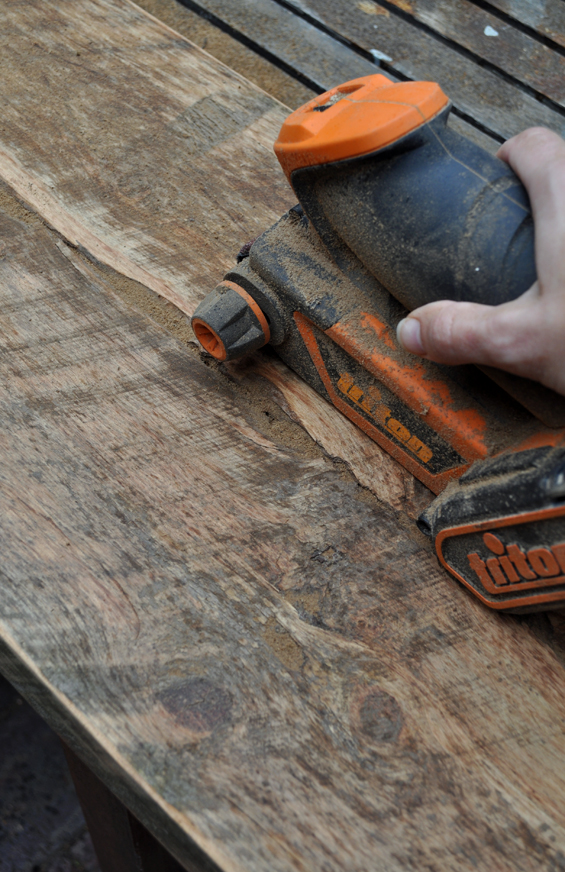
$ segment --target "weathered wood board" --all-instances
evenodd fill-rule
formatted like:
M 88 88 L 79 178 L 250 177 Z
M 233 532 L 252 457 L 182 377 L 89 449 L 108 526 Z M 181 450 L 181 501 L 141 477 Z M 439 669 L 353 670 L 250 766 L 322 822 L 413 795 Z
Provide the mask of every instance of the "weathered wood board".
M 561 107 L 565 106 L 565 57 L 559 50 L 559 46 L 552 47 L 546 43 L 516 27 L 512 21 L 506 21 L 468 0 L 458 0 L 438 5 L 430 0 L 387 0 L 391 4 L 404 12 L 408 12 L 413 19 L 448 40 L 456 47 L 465 49 L 494 68 L 511 76 L 519 87 L 526 87 L 553 101 Z M 565 10 L 562 9 L 562 24 L 565 24 Z
M 412 32 L 418 41 L 422 24 L 433 35 L 437 34 L 452 44 L 453 63 L 457 64 L 457 51 L 463 49 L 512 77 L 519 88 L 527 87 L 561 106 L 565 106 L 565 58 L 557 45 L 552 47 L 539 39 L 537 33 L 530 34 L 467 0 L 438 4 L 430 0 L 387 0 L 394 13 L 395 6 L 408 24 L 404 33 Z M 196 10 L 264 48 L 274 57 L 325 90 L 341 81 L 368 73 L 351 73 L 351 68 L 367 66 L 368 62 L 327 34 L 274 0 L 181 0 L 187 7 Z M 374 16 L 392 14 L 386 4 L 378 5 L 369 0 L 356 3 L 357 11 Z M 319 15 L 319 7 L 302 1 L 300 8 L 311 13 L 314 9 Z M 372 22 L 373 36 L 380 40 L 379 25 Z M 351 14 L 351 4 L 338 5 L 338 9 Z M 443 45 L 438 54 L 448 57 L 449 49 Z M 333 27 L 337 35 L 342 34 L 341 18 L 339 28 Z M 565 23 L 565 13 L 562 9 L 562 24 Z M 394 67 L 394 57 L 387 60 Z M 383 54 L 390 55 L 383 47 Z
M 37 1 L 11 4 L 0 35 L 0 50 L 5 52 L 3 90 L 5 102 L 0 124 L 0 176 L 72 245 L 78 245 L 94 257 L 166 298 L 187 315 L 233 264 L 239 247 L 271 224 L 296 201 L 271 149 L 287 110 L 270 97 L 126 1 L 92 0 L 67 6 Z M 338 454 L 385 500 L 417 512 L 426 502 L 425 492 L 405 472 L 353 425 L 346 424 L 347 435 Z M 311 399 L 309 410 L 300 402 L 292 412 L 334 455 L 336 446 L 328 420 L 344 432 L 340 412 L 325 407 L 310 388 L 304 388 Z M 383 468 L 368 474 L 365 468 L 368 455 Z M 263 365 L 262 374 L 269 378 L 270 368 Z M 286 399 L 292 408 L 294 393 Z
M 293 9 L 279 4 L 276 0 L 244 0 L 182 0 L 185 7 L 198 13 L 205 19 L 213 21 L 246 45 L 252 45 L 258 53 L 277 60 L 284 69 L 292 71 L 299 81 L 308 81 L 316 91 L 328 90 L 340 82 L 381 72 L 379 59 L 370 57 L 370 53 L 339 41 L 339 34 L 331 35 L 298 15 Z M 493 152 L 500 146 L 499 140 L 491 137 L 482 130 L 482 122 L 477 128 L 472 119 L 466 120 L 453 113 L 450 119 L 450 124 L 467 136 Z M 399 80 L 389 64 L 385 72 L 392 81 Z M 154 0 L 142 0 L 142 5 L 152 7 Z
M 532 3 L 528 0 L 490 0 L 490 4 L 516 21 L 535 30 L 539 35 L 547 38 L 565 48 L 565 16 L 562 0 L 546 0 L 542 3 Z
M 269 440 L 251 425 L 232 388 L 161 328 L 85 277 L 74 265 L 76 255 L 46 231 L 0 215 L 1 485 L 0 492 L 0 668 L 114 791 L 190 870 L 199 848 L 224 870 L 445 870 L 561 868 L 565 839 L 565 768 L 562 764 L 565 668 L 551 649 L 537 640 L 524 621 L 489 613 L 440 571 L 426 541 L 407 518 L 373 499 L 323 457 L 304 458 Z
M 201 14 L 262 49 L 276 63 L 291 71 L 295 75 L 303 78 L 311 87 L 321 92 L 351 79 L 377 72 L 374 63 L 355 53 L 348 47 L 272 0 L 182 0 L 184 6 Z
M 295 200 L 283 175 L 277 171 L 272 144 L 287 112 L 279 103 L 129 3 L 93 0 L 75 4 L 11 2 L 4 11 L 0 39 L 3 62 L 3 110 L 0 122 L 0 176 L 68 240 L 87 249 L 92 255 L 168 298 L 189 314 L 204 291 L 214 286 L 243 243 L 274 221 Z
M 114 294 L 106 274 L 30 217 L 28 226 L 0 212 L 0 589 L 0 668 L 95 771 L 190 871 L 207 856 L 223 870 L 514 870 L 565 869 L 565 768 L 562 762 L 565 703 L 565 621 L 558 613 L 520 619 L 489 613 L 443 573 L 410 518 L 428 497 L 413 479 L 279 363 L 266 355 L 228 369 L 231 382 L 200 362 L 191 350 Z M 7 3 L 0 38 L 4 54 L 0 127 L 0 176 L 71 244 L 189 311 L 231 263 L 231 253 L 293 203 L 270 149 L 285 109 L 125 0 L 83 0 L 75 4 Z M 337 458 L 345 459 L 377 501 L 319 451 L 298 452 L 291 437 L 272 439 L 241 388 L 267 378 L 279 403 Z M 142 288 L 141 308 L 154 312 Z
M 489 49 L 489 56 L 498 63 L 484 64 L 480 54 L 472 55 L 465 44 L 471 37 L 463 23 L 466 4 L 458 2 L 438 6 L 432 28 L 414 26 L 413 11 L 426 5 L 420 0 L 377 3 L 373 0 L 359 0 L 355 4 L 344 0 L 287 0 L 290 4 L 366 51 L 377 51 L 384 56 L 383 67 L 407 78 L 437 81 L 453 101 L 456 109 L 461 115 L 480 123 L 487 132 L 501 139 L 507 139 L 529 126 L 544 125 L 561 134 L 565 131 L 565 113 L 560 104 L 532 93 L 533 85 L 525 89 L 522 81 L 528 78 L 526 68 L 530 63 L 535 70 L 534 59 L 523 55 L 520 60 L 512 54 L 514 45 L 525 35 L 501 26 L 498 39 L 512 36 L 512 43 Z M 452 19 L 460 15 L 461 27 L 457 33 L 451 26 L 450 34 L 458 41 L 447 44 L 443 32 L 449 9 L 453 9 Z M 531 47 L 545 56 L 549 52 L 551 68 L 562 69 L 562 55 L 532 40 Z M 510 79 L 504 68 L 505 58 L 512 58 L 513 74 L 519 75 L 521 62 L 524 66 L 524 74 L 519 81 Z M 488 15 L 477 9 L 475 19 L 484 14 L 484 27 L 489 25 Z M 552 78 L 555 88 L 562 88 L 562 82 Z M 482 40 L 488 39 L 483 31 Z
M 231 69 L 240 73 L 246 80 L 251 81 L 286 105 L 295 108 L 303 104 L 314 96 L 315 92 L 304 84 L 296 75 L 294 70 L 282 70 L 283 63 L 276 65 L 267 58 L 267 52 L 257 52 L 252 41 L 237 37 L 229 27 L 217 25 L 211 22 L 210 18 L 186 7 L 176 0 L 137 0 L 137 5 L 156 18 L 213 56 Z

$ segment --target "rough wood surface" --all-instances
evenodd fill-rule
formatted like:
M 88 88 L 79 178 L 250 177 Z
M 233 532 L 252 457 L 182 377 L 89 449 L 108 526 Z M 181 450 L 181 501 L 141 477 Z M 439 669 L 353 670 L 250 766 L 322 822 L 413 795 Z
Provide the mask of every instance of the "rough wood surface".
M 232 363 L 229 367 L 230 374 L 238 381 L 252 381 L 258 377 L 267 379 L 272 389 L 273 400 L 295 421 L 303 425 L 307 422 L 307 430 L 314 440 L 321 445 L 330 456 L 344 461 L 361 485 L 368 488 L 381 500 L 396 509 L 405 511 L 410 517 L 415 518 L 430 504 L 430 492 L 388 455 L 384 454 L 377 444 L 364 434 L 360 434 L 358 428 L 343 415 L 335 416 L 333 408 L 322 398 L 311 391 L 306 383 L 274 356 L 263 354 L 249 360 Z
M 38 1 L 11 3 L 0 36 L 0 49 L 6 52 L 2 88 L 5 100 L 0 125 L 0 177 L 73 245 L 78 245 L 100 261 L 158 293 L 189 315 L 232 265 L 240 246 L 272 224 L 296 200 L 271 149 L 287 109 L 128 2 L 93 0 L 66 6 Z M 331 408 L 323 414 L 336 428 L 318 427 L 319 398 L 305 385 L 299 396 L 293 393 L 286 401 L 296 417 L 321 445 L 358 470 L 358 458 L 367 454 L 367 437 L 354 427 L 338 453 L 335 433 L 344 429 L 339 411 Z M 395 463 L 389 475 L 362 475 L 364 482 L 380 480 L 378 495 L 398 507 L 400 493 L 407 493 L 407 507 L 415 512 L 411 477 Z M 371 459 L 389 470 L 392 462 L 380 448 L 370 446 Z M 313 413 L 308 414 L 308 395 Z
M 228 371 L 232 383 L 200 362 L 184 345 L 111 293 L 96 268 L 32 220 L 30 226 L 0 214 L 0 668 L 140 820 L 190 870 L 203 851 L 224 872 L 487 870 L 565 870 L 565 768 L 562 761 L 565 706 L 565 620 L 557 614 L 520 619 L 490 613 L 444 575 L 410 517 L 427 497 L 396 465 L 275 361 L 264 356 Z M 86 0 L 75 4 L 7 3 L 0 38 L 4 54 L 0 129 L 0 176 L 74 244 L 189 311 L 231 262 L 231 253 L 293 202 L 270 151 L 284 108 L 126 2 Z M 297 453 L 291 440 L 271 440 L 241 390 L 265 378 L 279 403 L 380 497 L 376 500 L 320 452 Z
M 508 80 L 492 69 L 479 65 L 475 59 L 447 44 L 442 36 L 417 27 L 410 18 L 411 2 L 399 2 L 400 10 L 392 4 L 380 4 L 372 0 L 359 0 L 355 4 L 345 0 L 286 0 L 292 5 L 316 18 L 323 24 L 366 51 L 376 50 L 387 57 L 383 62 L 385 69 L 409 78 L 437 81 L 453 101 L 456 109 L 465 116 L 481 123 L 487 131 L 505 140 L 526 127 L 541 124 L 561 134 L 565 126 L 565 116 L 560 106 L 540 102 L 535 96 L 523 90 L 519 84 Z M 443 4 L 437 13 L 441 20 Z
M 565 47 L 565 12 L 562 0 L 544 0 L 538 3 L 533 3 L 529 0 L 489 0 L 491 6 L 496 8 L 522 24 L 530 27 L 541 35 L 550 39 L 562 46 Z
M 0 121 L 0 175 L 60 233 L 101 260 L 155 290 L 190 314 L 204 290 L 216 285 L 219 275 L 229 267 L 241 245 L 274 221 L 295 200 L 271 150 L 286 111 L 279 103 L 126 1 L 115 3 L 98 0 L 72 4 L 13 1 L 4 8 L 0 44 L 3 60 L 3 109 Z
M 466 49 L 495 68 L 503 71 L 534 90 L 539 94 L 549 98 L 561 106 L 565 106 L 565 56 L 554 49 L 482 8 L 477 7 L 471 0 L 453 0 L 439 4 L 430 0 L 387 0 L 402 11 L 408 11 L 415 21 L 421 22 L 456 45 Z M 561 13 L 565 24 L 565 8 Z
M 182 0 L 183 5 L 209 17 L 232 32 L 259 47 L 278 63 L 283 65 L 307 80 L 309 84 L 321 92 L 348 80 L 377 72 L 374 63 L 366 59 L 273 0 Z
M 63 242 L 58 249 L 46 230 L 30 228 L 2 215 L 0 274 L 1 536 L 0 668 L 127 806 L 190 869 L 197 844 L 222 870 L 393 870 L 562 869 L 565 847 L 565 769 L 562 758 L 565 717 L 562 619 L 553 618 L 555 652 L 535 638 L 527 622 L 490 613 L 440 572 L 427 542 L 407 518 L 373 499 L 322 457 L 304 459 L 255 430 L 227 384 L 172 337 L 77 272 Z
M 303 104 L 314 96 L 315 92 L 299 81 L 292 72 L 286 71 L 267 60 L 263 53 L 257 52 L 242 40 L 233 38 L 226 28 L 218 27 L 207 18 L 189 9 L 176 0 L 136 0 L 137 5 L 206 51 L 214 57 L 290 107 L 295 108 Z
M 339 34 L 333 36 L 299 16 L 291 9 L 281 5 L 275 0 L 262 0 L 258 3 L 253 0 L 187 0 L 181 0 L 186 7 L 199 12 L 204 18 L 209 19 L 247 45 L 253 46 L 257 52 L 274 59 L 301 80 L 306 79 L 318 91 L 328 90 L 340 82 L 378 72 L 380 61 L 369 60 L 349 46 L 339 41 Z M 472 140 L 493 152 L 499 147 L 499 141 L 485 134 L 473 121 L 452 115 L 449 123 Z M 387 65 L 386 74 L 394 81 L 399 80 Z

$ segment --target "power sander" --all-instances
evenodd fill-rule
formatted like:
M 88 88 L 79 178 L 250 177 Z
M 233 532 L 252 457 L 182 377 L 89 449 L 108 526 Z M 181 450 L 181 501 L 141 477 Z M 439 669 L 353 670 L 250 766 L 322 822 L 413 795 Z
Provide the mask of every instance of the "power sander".
M 527 193 L 510 167 L 447 125 L 451 104 L 437 84 L 429 82 L 394 82 L 379 74 L 350 81 L 317 97 L 291 114 L 282 127 L 274 150 L 300 203 L 252 243 L 247 255 L 199 305 L 191 324 L 203 348 L 219 360 L 231 360 L 270 343 L 283 360 L 438 496 L 417 522 L 433 540 L 440 563 L 486 605 L 502 611 L 525 612 L 565 606 L 565 399 L 538 384 L 491 369 L 441 366 L 409 355 L 397 344 L 395 327 L 408 311 L 435 300 L 450 299 L 497 305 L 518 297 L 535 282 L 534 231 Z

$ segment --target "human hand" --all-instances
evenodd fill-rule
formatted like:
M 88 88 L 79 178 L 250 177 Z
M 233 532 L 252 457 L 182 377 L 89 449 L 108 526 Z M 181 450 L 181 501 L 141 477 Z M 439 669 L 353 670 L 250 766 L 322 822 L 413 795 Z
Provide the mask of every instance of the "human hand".
M 544 128 L 530 128 L 504 143 L 497 155 L 508 163 L 521 180 L 529 194 L 535 229 L 535 253 L 538 279 L 527 292 L 515 300 L 495 307 L 465 302 L 437 301 L 416 309 L 398 325 L 398 341 L 408 351 L 436 362 L 446 364 L 472 363 L 491 366 L 535 380 L 565 395 L 565 141 L 556 134 Z

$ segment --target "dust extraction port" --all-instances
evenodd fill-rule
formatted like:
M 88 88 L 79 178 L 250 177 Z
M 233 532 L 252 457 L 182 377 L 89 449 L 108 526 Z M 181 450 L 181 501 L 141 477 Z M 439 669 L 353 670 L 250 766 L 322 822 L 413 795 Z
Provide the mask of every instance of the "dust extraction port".
M 240 286 L 230 281 L 224 281 L 205 297 L 196 310 L 191 322 L 195 336 L 204 349 L 216 359 L 222 361 L 235 359 L 260 348 L 269 342 L 271 333 L 268 319 L 254 299 Z

